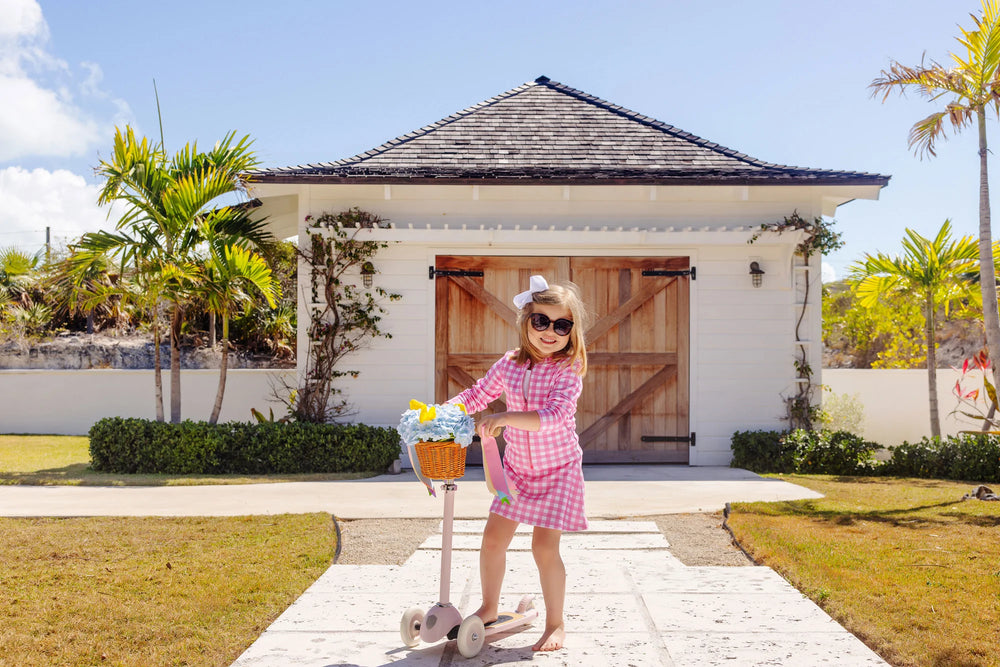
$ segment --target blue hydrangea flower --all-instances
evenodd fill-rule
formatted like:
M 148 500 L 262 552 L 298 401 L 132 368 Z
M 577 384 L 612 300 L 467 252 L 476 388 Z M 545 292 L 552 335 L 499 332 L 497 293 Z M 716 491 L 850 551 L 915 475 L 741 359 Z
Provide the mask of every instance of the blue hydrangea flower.
M 434 408 L 435 417 L 426 421 L 420 422 L 421 409 L 411 409 L 403 412 L 397 429 L 405 444 L 410 445 L 424 441 L 444 441 L 453 440 L 465 448 L 471 443 L 475 432 L 474 421 L 464 410 L 456 405 L 444 404 L 429 406 Z

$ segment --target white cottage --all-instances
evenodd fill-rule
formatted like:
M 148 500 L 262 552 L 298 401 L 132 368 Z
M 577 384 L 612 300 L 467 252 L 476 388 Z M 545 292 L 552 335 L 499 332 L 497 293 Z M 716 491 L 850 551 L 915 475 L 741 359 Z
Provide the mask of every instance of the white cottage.
M 389 306 L 385 326 L 394 338 L 377 340 L 350 363 L 362 373 L 344 387 L 360 422 L 393 426 L 411 398 L 440 402 L 468 385 L 517 342 L 511 296 L 526 288 L 531 273 L 577 282 L 594 317 L 587 334 L 591 366 L 576 416 L 586 462 L 661 462 L 725 466 L 731 459 L 730 438 L 736 430 L 782 428 L 786 398 L 797 392 L 796 325 L 804 299 L 808 306 L 798 334 L 813 368 L 821 368 L 820 257 L 803 266 L 793 253 L 802 233 L 767 234 L 747 244 L 762 223 L 777 223 L 796 211 L 805 219 L 834 215 L 838 206 L 857 198 L 876 199 L 888 176 L 769 164 L 542 77 L 356 156 L 330 163 L 264 170 L 255 175 L 254 193 L 278 235 L 305 238 L 305 217 L 357 207 L 390 220 L 391 228 L 362 231 L 371 238 L 395 242 L 376 259 L 379 284 L 404 296 Z M 307 302 L 300 296 L 299 361 L 306 359 Z M 764 272 L 756 287 L 750 274 L 753 261 Z

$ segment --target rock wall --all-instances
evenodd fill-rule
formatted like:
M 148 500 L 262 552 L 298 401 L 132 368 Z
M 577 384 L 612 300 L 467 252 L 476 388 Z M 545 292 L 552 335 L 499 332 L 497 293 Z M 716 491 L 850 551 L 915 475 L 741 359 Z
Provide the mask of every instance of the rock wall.
M 99 334 L 62 334 L 51 340 L 38 342 L 10 341 L 0 343 L 0 369 L 154 369 L 154 345 L 152 339 L 140 336 L 116 337 Z M 181 366 L 185 369 L 218 369 L 221 361 L 221 347 L 211 349 L 204 347 L 181 347 Z M 253 357 L 237 352 L 229 354 L 228 368 L 238 369 L 295 368 L 295 360 L 276 360 L 266 357 Z M 170 352 L 168 344 L 161 344 L 161 367 L 168 370 L 170 361 Z

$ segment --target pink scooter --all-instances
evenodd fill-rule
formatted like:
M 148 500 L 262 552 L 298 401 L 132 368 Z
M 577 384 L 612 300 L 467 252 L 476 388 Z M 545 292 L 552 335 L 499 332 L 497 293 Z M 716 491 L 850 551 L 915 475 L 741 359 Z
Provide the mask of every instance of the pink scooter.
M 450 602 L 450 579 L 455 494 L 457 487 L 453 480 L 445 480 L 441 488 L 444 492 L 444 518 L 442 526 L 442 555 L 439 600 L 426 613 L 419 607 L 410 608 L 403 614 L 400 625 L 400 632 L 403 643 L 409 647 L 416 647 L 421 641 L 432 643 L 444 637 L 457 640 L 457 647 L 462 656 L 469 658 L 476 656 L 482 648 L 488 636 L 511 631 L 531 624 L 538 616 L 532 596 L 526 595 L 520 601 L 515 612 L 501 612 L 497 620 L 485 625 L 476 615 L 471 615 L 463 620 L 461 614 Z M 492 447 L 497 447 L 494 440 Z

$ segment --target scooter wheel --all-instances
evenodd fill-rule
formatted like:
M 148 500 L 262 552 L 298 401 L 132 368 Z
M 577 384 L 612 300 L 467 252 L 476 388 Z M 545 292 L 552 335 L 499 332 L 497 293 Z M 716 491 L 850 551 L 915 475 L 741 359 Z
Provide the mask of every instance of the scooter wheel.
M 472 615 L 463 620 L 459 628 L 457 639 L 458 650 L 464 658 L 471 658 L 477 655 L 480 651 L 485 643 L 486 633 L 484 625 L 481 619 L 477 615 Z
M 403 614 L 400 625 L 400 633 L 403 643 L 408 647 L 416 647 L 420 642 L 420 629 L 424 619 L 424 611 L 420 608 L 415 607 L 409 609 Z

